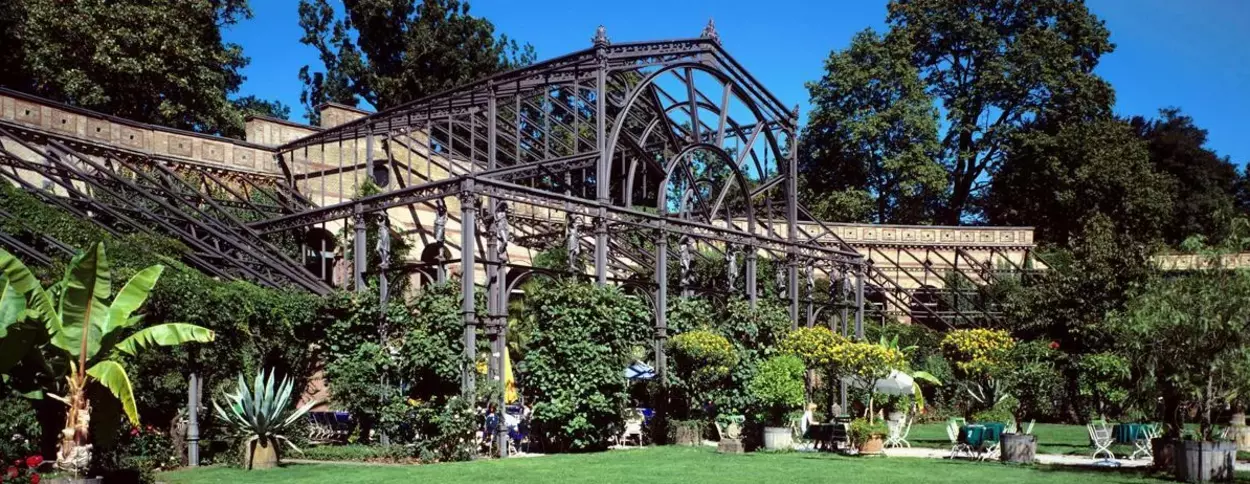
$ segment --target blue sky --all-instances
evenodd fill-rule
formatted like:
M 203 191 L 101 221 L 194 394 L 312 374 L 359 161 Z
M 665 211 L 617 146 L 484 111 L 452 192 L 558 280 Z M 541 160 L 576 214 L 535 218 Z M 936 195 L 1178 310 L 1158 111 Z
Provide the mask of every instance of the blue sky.
M 854 33 L 868 27 L 884 29 L 885 1 L 767 0 L 767 14 L 758 1 L 656 0 L 581 1 L 559 0 L 473 0 L 471 12 L 491 19 L 498 31 L 534 45 L 540 60 L 589 46 L 596 26 L 604 24 L 611 39 L 620 41 L 696 37 L 709 18 L 714 18 L 725 48 L 786 104 L 799 104 L 805 114 L 808 97 L 803 83 L 820 77 L 828 52 L 845 47 Z M 1250 162 L 1250 0 L 1089 0 L 1090 9 L 1107 23 L 1118 49 L 1103 58 L 1097 72 L 1112 83 L 1116 91 L 1118 113 L 1155 115 L 1160 107 L 1179 106 L 1209 132 L 1209 146 L 1239 164 Z M 302 120 L 297 72 L 305 64 L 321 67 L 313 48 L 300 44 L 295 0 L 252 0 L 255 16 L 226 31 L 227 40 L 242 44 L 252 63 L 243 71 L 248 78 L 241 93 L 281 100 L 292 107 L 292 119 Z

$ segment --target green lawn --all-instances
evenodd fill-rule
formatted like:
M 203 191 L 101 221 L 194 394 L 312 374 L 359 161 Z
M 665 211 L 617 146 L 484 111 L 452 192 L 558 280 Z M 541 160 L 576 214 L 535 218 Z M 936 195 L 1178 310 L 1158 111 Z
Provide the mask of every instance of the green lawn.
M 1053 424 L 1037 423 L 1032 431 L 1038 438 L 1038 453 L 1073 455 L 1091 455 L 1093 451 L 1086 428 L 1079 425 Z M 946 432 L 945 423 L 929 423 L 912 426 L 908 440 L 914 447 L 950 448 L 951 444 Z M 1120 457 L 1128 457 L 1134 450 L 1133 445 L 1113 445 L 1112 450 Z
M 417 482 L 466 483 L 505 482 L 511 484 L 557 482 L 630 483 L 678 482 L 682 484 L 839 481 L 869 483 L 922 482 L 964 484 L 976 482 L 996 482 L 1027 483 L 1079 481 L 1083 484 L 1161 482 L 1139 471 L 1107 469 L 1079 469 L 1042 466 L 1019 467 L 990 462 L 952 461 L 894 457 L 860 458 L 808 453 L 751 453 L 743 455 L 722 455 L 709 448 L 653 447 L 644 449 L 573 455 L 561 455 L 419 466 L 320 464 L 295 465 L 267 471 L 246 471 L 217 467 L 162 473 L 157 479 L 173 484 L 230 483 L 288 483 L 309 482 L 341 484 L 383 482 Z

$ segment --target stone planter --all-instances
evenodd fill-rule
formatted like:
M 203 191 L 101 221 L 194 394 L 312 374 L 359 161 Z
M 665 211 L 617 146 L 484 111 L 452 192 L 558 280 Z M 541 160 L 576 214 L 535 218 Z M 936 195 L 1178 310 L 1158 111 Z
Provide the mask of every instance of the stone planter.
M 882 436 L 878 435 L 874 435 L 866 441 L 858 444 L 857 449 L 859 454 L 868 456 L 875 455 L 884 455 L 884 441 Z
M 1246 427 L 1246 414 L 1239 412 L 1233 414 L 1230 420 L 1230 426 L 1232 430 L 1231 438 L 1236 443 L 1238 451 L 1246 451 L 1250 452 L 1250 427 Z
M 243 452 L 244 452 L 243 458 L 247 469 L 271 469 L 277 467 L 280 459 L 279 450 L 276 442 L 268 439 L 259 439 L 249 444 L 244 446 Z
M 770 450 L 788 450 L 793 449 L 793 439 L 792 430 L 788 427 L 764 427 L 764 448 Z
M 702 437 L 700 429 L 692 426 L 684 425 L 676 425 L 674 432 L 675 444 L 678 445 L 695 446 L 700 445 L 702 441 Z
M 1173 458 L 1175 462 L 1174 470 L 1176 479 L 1186 482 L 1209 482 L 1216 481 L 1225 482 L 1232 481 L 1234 477 L 1234 464 L 1236 460 L 1236 444 L 1229 442 L 1191 441 L 1175 442 Z
M 1006 433 L 1001 436 L 1001 446 L 1000 461 L 1005 462 L 1024 464 L 1033 464 L 1035 461 L 1036 447 L 1037 443 L 1035 435 L 1028 434 Z
M 717 452 L 731 454 L 740 454 L 744 453 L 744 447 L 739 439 L 724 438 L 718 443 Z

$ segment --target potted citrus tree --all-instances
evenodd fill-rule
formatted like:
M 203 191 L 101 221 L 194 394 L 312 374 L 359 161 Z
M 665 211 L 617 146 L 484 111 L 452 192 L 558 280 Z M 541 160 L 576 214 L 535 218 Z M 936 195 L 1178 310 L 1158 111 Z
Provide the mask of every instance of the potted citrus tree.
M 884 444 L 884 438 L 888 431 L 887 425 L 882 421 L 870 418 L 858 418 L 853 420 L 850 426 L 849 435 L 852 445 L 854 445 L 858 451 L 859 455 L 879 455 L 883 454 Z
M 771 450 L 790 449 L 793 445 L 792 429 L 787 424 L 790 415 L 799 409 L 805 400 L 804 376 L 805 370 L 802 360 L 792 355 L 778 355 L 764 361 L 749 385 L 750 394 L 757 400 L 764 410 L 763 420 L 764 426 L 764 447 Z
M 674 439 L 678 445 L 698 445 L 702 442 L 703 432 L 714 415 L 706 415 L 702 405 L 708 401 L 712 391 L 722 386 L 732 370 L 739 362 L 739 357 L 728 339 L 707 329 L 696 329 L 673 336 L 668 345 L 673 358 L 673 368 L 671 386 L 679 391 L 681 399 L 686 404 L 677 406 L 672 424 Z
M 867 410 L 860 427 L 861 437 L 857 442 L 853 435 L 852 439 L 862 455 L 880 454 L 887 427 L 877 419 L 875 403 L 877 381 L 888 377 L 893 368 L 902 368 L 905 364 L 905 358 L 902 352 L 896 348 L 865 342 L 847 342 L 830 348 L 829 358 L 837 374 L 848 380 L 851 386 L 867 390 L 868 394 Z M 852 422 L 852 434 L 856 431 Z
M 1237 377 L 1250 362 L 1250 304 L 1250 270 L 1223 267 L 1223 258 L 1217 256 L 1207 265 L 1180 277 L 1158 278 L 1127 303 L 1123 311 L 1111 318 L 1110 326 L 1136 368 L 1135 374 L 1150 375 L 1162 401 L 1164 434 L 1156 449 L 1171 446 L 1175 474 L 1178 479 L 1191 481 L 1232 480 L 1236 451 L 1236 443 L 1218 439 L 1214 423 L 1215 413 L 1246 386 Z M 1199 431 L 1186 437 L 1182 409 L 1187 406 L 1197 408 L 1200 419 Z

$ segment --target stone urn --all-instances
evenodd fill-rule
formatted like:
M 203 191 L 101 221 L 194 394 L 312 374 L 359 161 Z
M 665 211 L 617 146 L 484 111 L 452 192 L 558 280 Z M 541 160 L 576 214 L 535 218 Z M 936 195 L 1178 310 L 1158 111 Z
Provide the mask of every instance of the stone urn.
M 741 433 L 742 429 L 740 424 L 736 422 L 731 421 L 729 422 L 717 422 L 717 428 L 720 434 L 720 439 L 717 449 L 718 453 L 727 453 L 740 454 L 745 452 L 741 441 Z
M 793 435 L 792 430 L 788 427 L 764 427 L 764 448 L 770 450 L 789 450 L 793 448 Z
M 1001 446 L 1000 461 L 1005 462 L 1024 464 L 1034 464 L 1035 458 L 1037 441 L 1035 435 L 1030 434 L 1004 433 L 1001 438 Z
M 1214 441 L 1180 441 L 1175 443 L 1173 458 L 1175 465 L 1175 476 L 1178 480 L 1186 482 L 1231 482 L 1234 478 L 1234 465 L 1236 461 L 1237 446 L 1234 442 Z
M 1238 451 L 1250 452 L 1250 428 L 1246 424 L 1246 415 L 1242 412 L 1238 412 L 1233 414 L 1230 420 L 1231 433 L 1230 438 L 1236 443 Z
M 873 435 L 863 442 L 859 443 L 857 447 L 858 453 L 865 456 L 884 455 L 884 441 L 882 435 Z

